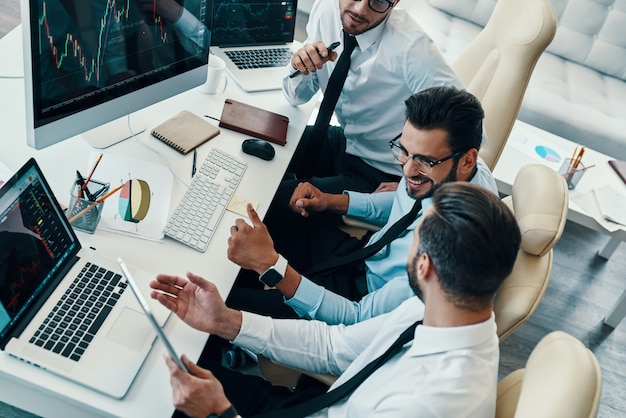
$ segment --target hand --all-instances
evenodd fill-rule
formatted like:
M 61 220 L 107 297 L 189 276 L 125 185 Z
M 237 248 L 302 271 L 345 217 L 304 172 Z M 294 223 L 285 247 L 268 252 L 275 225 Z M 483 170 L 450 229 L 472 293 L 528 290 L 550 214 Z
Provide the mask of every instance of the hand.
M 189 371 L 189 374 L 181 370 L 170 356 L 166 353 L 165 360 L 170 372 L 170 383 L 172 387 L 172 396 L 174 406 L 186 414 L 190 417 L 206 417 L 211 414 L 219 414 L 229 408 L 231 404 L 225 396 L 222 385 L 220 383 L 211 372 L 200 367 L 191 361 L 184 355 L 181 358 L 183 362 Z
M 173 275 L 159 274 L 156 279 L 150 282 L 150 286 L 153 290 L 151 296 L 189 325 L 194 328 L 211 334 L 215 334 L 229 340 L 236 338 L 241 326 L 241 313 L 227 307 L 214 284 L 192 273 L 187 273 L 188 280 Z
M 374 193 L 381 192 L 392 191 L 396 191 L 398 187 L 399 183 L 397 182 L 381 182 L 380 184 L 374 192 Z
M 338 55 L 337 53 L 333 51 L 329 52 L 324 43 L 320 41 L 313 42 L 315 43 L 305 45 L 294 53 L 291 60 L 291 64 L 293 68 L 299 70 L 303 75 L 307 75 L 311 72 L 315 72 L 323 67 L 324 64 L 328 61 L 335 61 Z
M 247 210 L 248 216 L 253 225 L 251 226 L 242 219 L 237 219 L 235 225 L 231 227 L 230 231 L 231 235 L 228 241 L 228 250 L 227 255 L 229 259 L 244 269 L 254 270 L 259 274 L 263 273 L 277 261 L 278 255 L 274 248 L 274 244 L 266 227 L 261 220 L 258 214 L 254 209 L 251 204 L 247 204 Z

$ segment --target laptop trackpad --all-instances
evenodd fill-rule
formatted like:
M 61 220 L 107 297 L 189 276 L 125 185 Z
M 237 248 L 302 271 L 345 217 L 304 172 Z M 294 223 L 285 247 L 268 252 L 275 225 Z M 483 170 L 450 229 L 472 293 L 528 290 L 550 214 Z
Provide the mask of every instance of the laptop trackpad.
M 126 307 L 118 317 L 115 323 L 109 332 L 107 336 L 111 340 L 128 348 L 137 351 L 141 350 L 145 345 L 147 339 L 155 334 L 150 326 L 147 319 L 144 314 L 138 312 Z

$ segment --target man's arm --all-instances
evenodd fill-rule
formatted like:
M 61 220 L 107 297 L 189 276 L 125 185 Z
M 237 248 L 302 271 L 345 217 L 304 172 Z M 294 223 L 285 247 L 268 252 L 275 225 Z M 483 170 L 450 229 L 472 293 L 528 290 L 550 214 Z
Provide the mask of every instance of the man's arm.
M 294 295 L 286 299 L 286 304 L 291 307 L 302 317 L 323 321 L 331 325 L 339 324 L 350 325 L 392 311 L 404 301 L 414 295 L 406 276 L 402 276 L 390 280 L 385 286 L 366 295 L 359 302 L 355 302 L 334 293 L 312 282 L 306 278 L 301 278 L 297 289 Z M 275 286 L 281 290 L 281 281 Z

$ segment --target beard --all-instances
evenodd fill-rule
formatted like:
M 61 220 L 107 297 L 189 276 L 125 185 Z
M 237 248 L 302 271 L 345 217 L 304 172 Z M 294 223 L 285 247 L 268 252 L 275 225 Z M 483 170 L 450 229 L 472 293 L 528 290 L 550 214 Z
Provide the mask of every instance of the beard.
M 429 177 L 420 173 L 418 175 L 410 177 L 410 180 L 416 182 L 424 184 L 430 183 L 430 186 L 427 191 L 420 193 L 418 191 L 412 190 L 409 186 L 409 178 L 407 178 L 407 194 L 412 198 L 416 200 L 428 198 L 432 196 L 437 185 L 442 184 L 449 182 L 457 181 L 457 169 L 459 160 L 454 158 L 452 167 L 446 176 L 441 182 L 437 183 Z
M 409 279 L 409 284 L 411 288 L 417 297 L 424 303 L 423 297 L 423 293 L 419 285 L 418 278 L 417 265 L 419 254 L 418 254 L 407 264 L 407 272 Z

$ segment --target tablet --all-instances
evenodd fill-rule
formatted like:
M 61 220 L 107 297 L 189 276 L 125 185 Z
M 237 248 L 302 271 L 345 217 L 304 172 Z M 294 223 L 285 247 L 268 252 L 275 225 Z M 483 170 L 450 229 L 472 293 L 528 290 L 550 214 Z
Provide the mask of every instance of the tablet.
M 118 262 L 129 285 L 132 291 L 140 305 L 168 352 L 170 356 L 176 363 L 180 369 L 188 373 L 188 371 L 178 355 L 177 355 L 167 337 L 159 325 L 154 316 L 149 305 L 142 295 L 137 283 L 133 279 L 129 270 L 121 258 L 118 258 Z

